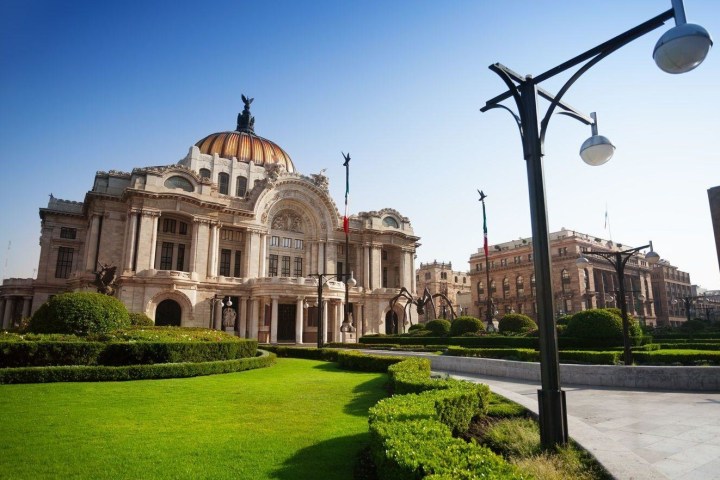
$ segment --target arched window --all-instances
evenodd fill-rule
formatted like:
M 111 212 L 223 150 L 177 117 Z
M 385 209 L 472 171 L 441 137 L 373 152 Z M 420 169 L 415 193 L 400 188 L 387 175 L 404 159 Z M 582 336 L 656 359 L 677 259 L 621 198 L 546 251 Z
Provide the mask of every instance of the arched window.
M 399 225 L 396 219 L 388 216 L 383 219 L 383 225 L 387 227 L 395 228 L 399 228 Z
M 210 170 L 205 168 L 201 168 L 199 171 L 199 173 L 200 177 L 208 179 L 211 177 L 211 172 Z
M 535 275 L 534 272 L 531 276 L 531 294 L 534 298 L 536 295 L 536 282 Z M 537 313 L 536 310 L 535 313 Z
M 183 177 L 179 176 L 173 176 L 169 178 L 164 182 L 165 187 L 170 188 L 178 188 L 188 192 L 193 192 L 194 188 L 190 181 L 189 181 Z
M 490 294 L 494 294 L 496 291 L 496 285 L 494 279 L 491 279 L 489 284 Z
M 484 286 L 482 281 L 481 281 L 477 283 L 477 291 L 478 295 L 483 295 L 484 293 Z
M 242 176 L 238 176 L 237 178 L 236 176 L 236 191 L 235 195 L 239 197 L 243 197 L 246 195 L 247 189 L 247 178 Z
M 218 176 L 219 193 L 222 194 L 227 195 L 229 191 L 229 182 L 230 178 L 229 174 L 225 173 L 219 173 Z
M 503 298 L 507 298 L 509 294 L 510 290 L 510 283 L 508 278 L 506 276 L 503 280 Z
M 516 279 L 516 285 L 517 295 L 520 296 L 524 294 L 524 280 L 523 278 L 520 274 Z
M 584 271 L 584 279 L 585 289 L 588 290 L 590 289 L 589 277 L 589 273 L 587 268 L 585 268 Z

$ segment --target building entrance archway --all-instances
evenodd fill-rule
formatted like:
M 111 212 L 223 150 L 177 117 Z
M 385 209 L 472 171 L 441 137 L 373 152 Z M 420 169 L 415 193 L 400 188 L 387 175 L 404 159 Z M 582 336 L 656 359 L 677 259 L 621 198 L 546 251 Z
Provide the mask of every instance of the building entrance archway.
M 385 333 L 389 335 L 394 334 L 398 334 L 398 316 L 396 312 L 390 309 L 385 316 Z
M 167 299 L 159 303 L 156 308 L 155 317 L 155 326 L 181 326 L 181 318 L 182 310 L 179 304 L 175 300 Z

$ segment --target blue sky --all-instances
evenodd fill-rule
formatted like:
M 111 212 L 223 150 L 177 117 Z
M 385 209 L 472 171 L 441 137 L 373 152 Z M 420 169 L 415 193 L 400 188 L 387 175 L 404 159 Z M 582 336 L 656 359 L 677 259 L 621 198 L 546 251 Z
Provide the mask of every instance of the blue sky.
M 467 269 L 468 257 L 482 245 L 482 214 L 475 189 L 486 191 L 490 244 L 530 236 L 527 176 L 517 129 L 507 112 L 479 112 L 485 101 L 504 91 L 502 81 L 486 67 L 498 61 L 523 74 L 538 74 L 670 8 L 670 0 L 585 2 L 569 1 L 307 1 L 127 1 L 122 2 L 6 0 L 0 1 L 0 157 L 5 179 L 0 194 L 0 277 L 32 277 L 38 261 L 40 225 L 37 209 L 47 205 L 48 195 L 81 202 L 97 171 L 176 163 L 191 145 L 211 132 L 234 129 L 242 92 L 254 98 L 255 132 L 278 143 L 291 155 L 300 173 L 311 174 L 327 167 L 333 199 L 342 207 L 344 190 L 341 151 L 351 152 L 351 212 L 394 208 L 409 218 L 421 241 L 417 261 L 452 261 L 454 269 Z M 720 59 L 714 50 L 699 68 L 685 75 L 667 75 L 655 67 L 651 52 L 664 27 L 621 49 L 588 71 L 565 96 L 566 101 L 586 113 L 598 111 L 600 131 L 618 147 L 613 160 L 601 167 L 588 167 L 578 157 L 578 148 L 590 134 L 590 128 L 562 116 L 552 118 L 546 140 L 545 177 L 551 231 L 564 227 L 637 247 L 652 239 L 658 252 L 705 288 L 720 288 L 720 277 L 706 190 L 720 184 L 717 138 L 720 131 Z M 687 19 L 720 36 L 720 4 L 713 0 L 686 0 Z M 555 92 L 563 83 L 554 79 L 542 86 Z M 607 205 L 611 230 L 603 228 Z

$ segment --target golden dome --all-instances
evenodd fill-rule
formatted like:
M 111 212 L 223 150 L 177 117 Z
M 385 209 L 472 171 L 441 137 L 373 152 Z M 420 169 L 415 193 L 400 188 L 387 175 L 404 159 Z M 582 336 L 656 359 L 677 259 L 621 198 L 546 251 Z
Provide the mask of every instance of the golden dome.
M 283 165 L 289 173 L 295 172 L 294 165 L 289 155 L 275 143 L 254 133 L 254 117 L 250 116 L 249 106 L 253 100 L 241 95 L 245 106 L 243 112 L 238 115 L 237 127 L 235 131 L 218 132 L 207 136 L 196 143 L 201 153 L 212 155 L 217 153 L 220 157 L 229 158 L 235 157 L 238 161 L 248 163 L 252 161 L 257 165 L 276 164 Z

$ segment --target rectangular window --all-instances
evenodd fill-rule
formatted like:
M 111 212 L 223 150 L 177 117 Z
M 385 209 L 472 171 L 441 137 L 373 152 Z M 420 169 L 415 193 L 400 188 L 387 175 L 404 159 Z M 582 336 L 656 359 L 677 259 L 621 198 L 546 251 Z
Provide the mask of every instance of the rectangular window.
M 500 266 L 507 266 L 507 258 L 503 259 L 501 259 L 500 262 Z
M 242 276 L 241 275 L 241 251 L 235 251 L 234 268 L 234 272 L 233 276 L 237 278 Z
M 72 268 L 74 249 L 67 247 L 60 247 L 58 253 L 55 276 L 57 278 L 69 278 Z
M 225 173 L 221 173 L 218 175 L 219 189 L 219 193 L 226 195 L 228 194 L 229 188 L 229 175 Z
M 336 275 L 337 280 L 341 281 L 344 280 L 343 276 L 344 270 L 344 266 L 342 262 L 337 262 L 336 265 L 336 271 L 337 277 Z
M 271 246 L 279 246 L 280 244 L 280 237 L 276 236 L 272 236 L 271 239 Z
M 291 238 L 283 237 L 282 247 L 285 248 L 292 248 L 292 240 Z
M 179 234 L 182 235 L 187 235 L 188 229 L 188 224 L 184 222 L 179 222 Z
M 447 278 L 447 273 L 445 272 L 441 272 L 441 280 L 446 280 Z
M 303 240 L 299 239 L 296 239 L 295 242 L 295 249 L 303 250 Z
M 270 254 L 269 271 L 269 275 L 270 277 L 274 277 L 278 276 L 278 255 L 274 254 Z
M 174 244 L 169 242 L 163 242 L 161 248 L 160 270 L 172 270 L 172 262 L 173 250 Z
M 76 236 L 77 230 L 74 228 L 61 227 L 60 236 L 60 238 L 69 239 L 76 239 Z
M 297 277 L 302 277 L 303 275 L 303 258 L 301 257 L 295 257 L 295 269 L 294 276 Z
M 388 271 L 387 267 L 383 267 L 382 270 L 382 286 L 383 288 L 387 288 L 388 282 Z
M 431 278 L 431 274 L 430 272 L 426 272 L 425 275 L 425 280 L 430 280 Z
M 291 256 L 282 256 L 282 267 L 281 276 L 285 277 L 289 277 L 290 275 Z
M 381 253 L 381 259 L 383 260 L 387 260 L 388 258 L 388 252 L 386 250 L 382 250 Z
M 231 250 L 227 249 L 222 249 L 220 257 L 219 274 L 220 276 L 224 276 L 229 277 L 230 275 L 231 253 Z
M 175 233 L 176 231 L 176 220 L 172 219 L 163 219 L 163 232 L 166 233 Z
M 180 271 L 184 271 L 184 263 L 185 249 L 185 245 L 183 244 L 178 244 L 178 250 L 176 264 L 176 270 Z
M 344 255 L 344 245 L 337 245 L 337 255 L 340 256 Z

